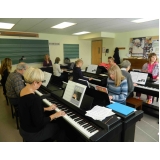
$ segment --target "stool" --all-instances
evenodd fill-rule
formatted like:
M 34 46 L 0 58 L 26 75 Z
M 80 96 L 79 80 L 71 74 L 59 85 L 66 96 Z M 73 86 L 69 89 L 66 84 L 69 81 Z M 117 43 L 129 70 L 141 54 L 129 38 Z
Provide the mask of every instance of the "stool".
M 127 99 L 126 100 L 126 104 L 129 105 L 133 106 L 134 108 L 138 108 L 138 106 L 140 110 L 142 110 L 142 106 L 143 102 L 144 101 L 131 97 Z

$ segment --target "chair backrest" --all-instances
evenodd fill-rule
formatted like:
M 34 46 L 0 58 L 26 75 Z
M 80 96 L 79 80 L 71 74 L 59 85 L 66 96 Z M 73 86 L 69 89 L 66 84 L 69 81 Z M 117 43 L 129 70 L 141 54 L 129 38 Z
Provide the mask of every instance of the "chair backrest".
M 64 63 L 66 64 L 70 63 L 70 59 L 66 57 L 65 59 L 64 57 Z

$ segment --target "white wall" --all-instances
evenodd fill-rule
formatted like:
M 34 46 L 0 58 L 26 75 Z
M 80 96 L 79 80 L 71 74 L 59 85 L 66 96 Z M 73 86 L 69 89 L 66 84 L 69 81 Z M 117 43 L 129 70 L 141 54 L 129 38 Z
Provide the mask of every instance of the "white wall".
M 104 40 L 103 38 L 102 46 L 106 48 L 107 49 L 109 49 L 109 53 L 102 53 L 102 62 L 107 63 L 108 63 L 108 58 L 109 56 L 113 56 L 114 52 L 114 43 L 115 39 L 113 38 L 105 38 Z
M 63 53 L 63 44 L 79 44 L 79 58 L 82 58 L 84 62 L 84 64 L 82 68 L 84 68 L 90 64 L 91 62 L 91 40 L 80 40 L 79 41 L 78 36 L 70 36 L 64 35 L 48 34 L 39 34 L 39 38 L 49 40 L 49 43 L 60 43 L 60 45 L 49 45 L 50 57 L 53 63 L 56 57 L 60 57 L 61 61 L 60 63 L 63 63 L 64 58 Z M 72 63 L 73 62 L 77 59 L 71 59 Z
M 53 63 L 56 57 L 60 57 L 61 61 L 60 63 L 63 63 L 64 58 L 63 53 L 63 44 L 79 44 L 79 58 L 82 58 L 84 62 L 82 69 L 83 69 L 88 66 L 91 62 L 91 40 L 80 40 L 79 41 L 78 36 L 71 36 L 63 35 L 49 34 L 45 34 L 39 33 L 39 37 L 38 39 L 42 39 L 50 41 L 48 42 L 51 43 L 60 43 L 60 45 L 49 45 L 49 47 L 50 57 Z M 4 36 L 0 36 L 0 38 L 7 38 L 30 39 L 37 39 L 37 38 L 20 37 Z M 43 65 L 39 63 L 31 63 L 33 64 L 29 64 L 29 66 L 37 67 L 41 67 Z M 16 67 L 16 65 L 13 65 L 13 71 Z M 73 62 L 77 59 L 73 59 L 71 61 Z

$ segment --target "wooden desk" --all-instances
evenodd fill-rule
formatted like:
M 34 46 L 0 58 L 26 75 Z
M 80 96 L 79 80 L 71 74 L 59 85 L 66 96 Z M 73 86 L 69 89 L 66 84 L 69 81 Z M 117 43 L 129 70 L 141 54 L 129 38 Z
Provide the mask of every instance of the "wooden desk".
M 131 65 L 131 70 L 134 69 L 142 69 L 142 66 L 149 61 L 146 59 L 142 59 L 128 58 L 123 58 L 123 60 L 127 60 L 130 61 Z

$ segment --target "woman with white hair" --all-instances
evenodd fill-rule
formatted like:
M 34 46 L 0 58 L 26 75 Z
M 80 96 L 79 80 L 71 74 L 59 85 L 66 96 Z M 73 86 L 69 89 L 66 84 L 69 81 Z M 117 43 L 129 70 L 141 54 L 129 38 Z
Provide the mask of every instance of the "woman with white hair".
M 43 115 L 45 111 L 50 111 L 55 110 L 56 106 L 57 105 L 53 104 L 47 108 L 43 108 L 42 104 L 42 100 L 39 96 L 35 94 L 35 90 L 37 90 L 41 85 L 44 79 L 44 73 L 39 69 L 34 68 L 30 67 L 31 68 L 28 68 L 24 74 L 24 79 L 27 84 L 21 91 L 20 94 L 19 107 L 20 127 L 20 132 L 21 136 L 26 140 L 24 141 L 34 142 L 43 141 L 47 139 L 51 138 L 54 140 L 60 141 L 64 141 L 64 134 L 61 130 L 59 125 L 54 120 L 60 117 L 65 115 L 65 112 L 61 111 L 55 113 L 47 117 Z

